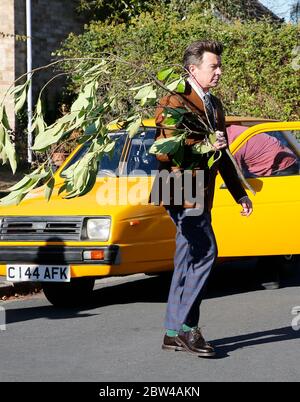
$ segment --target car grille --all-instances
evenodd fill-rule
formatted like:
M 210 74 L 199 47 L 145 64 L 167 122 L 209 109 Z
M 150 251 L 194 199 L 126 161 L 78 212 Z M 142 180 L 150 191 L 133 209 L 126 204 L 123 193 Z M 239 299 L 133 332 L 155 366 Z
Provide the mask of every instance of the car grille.
M 4 217 L 0 218 L 0 240 L 15 241 L 23 240 L 27 241 L 40 240 L 54 241 L 71 240 L 80 240 L 83 221 L 83 217 Z

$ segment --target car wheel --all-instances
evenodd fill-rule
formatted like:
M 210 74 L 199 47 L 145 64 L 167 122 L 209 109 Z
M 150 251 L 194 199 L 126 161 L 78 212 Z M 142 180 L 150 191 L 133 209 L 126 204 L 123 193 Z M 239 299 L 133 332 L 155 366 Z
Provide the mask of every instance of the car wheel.
M 280 286 L 280 282 L 281 260 L 280 256 L 263 256 L 258 258 L 256 267 L 258 271 L 258 277 L 261 284 L 262 288 L 269 290 L 278 289 Z
M 44 293 L 47 299 L 53 306 L 58 307 L 77 307 L 86 303 L 89 299 L 92 293 L 94 286 L 95 278 L 84 277 L 86 278 L 72 278 L 70 282 L 66 282 L 60 283 L 56 282 L 44 282 L 42 286 Z
M 271 290 L 280 287 L 280 283 L 281 279 L 291 275 L 296 269 L 300 267 L 300 255 L 275 255 L 273 256 L 269 256 L 259 257 L 257 264 L 258 273 L 259 275 L 261 284 L 263 288 Z

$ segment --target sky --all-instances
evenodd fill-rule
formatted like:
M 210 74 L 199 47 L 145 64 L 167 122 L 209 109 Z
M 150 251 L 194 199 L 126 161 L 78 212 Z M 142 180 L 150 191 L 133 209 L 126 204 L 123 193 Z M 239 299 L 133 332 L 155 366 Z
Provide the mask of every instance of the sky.
M 290 13 L 292 5 L 294 4 L 296 0 L 259 0 L 263 5 L 267 7 L 281 18 L 285 18 L 286 21 L 289 21 L 290 17 Z

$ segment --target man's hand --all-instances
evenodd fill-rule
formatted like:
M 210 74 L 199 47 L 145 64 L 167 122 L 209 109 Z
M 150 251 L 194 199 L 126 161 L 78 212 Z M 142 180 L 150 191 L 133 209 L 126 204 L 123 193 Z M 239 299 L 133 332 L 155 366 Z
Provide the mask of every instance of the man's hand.
M 227 147 L 227 143 L 226 138 L 224 134 L 224 132 L 220 131 L 216 131 L 216 136 L 217 140 L 213 145 L 216 150 L 219 150 Z
M 241 215 L 244 216 L 250 216 L 253 211 L 253 207 L 252 202 L 249 198 L 250 197 L 247 196 L 243 197 L 238 201 L 241 205 L 243 209 L 241 212 Z

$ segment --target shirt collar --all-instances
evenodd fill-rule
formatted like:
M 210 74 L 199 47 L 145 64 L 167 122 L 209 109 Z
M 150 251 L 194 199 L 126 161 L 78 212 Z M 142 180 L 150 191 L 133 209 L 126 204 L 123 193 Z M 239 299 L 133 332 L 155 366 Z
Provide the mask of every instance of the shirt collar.
M 199 97 L 203 100 L 205 95 L 211 95 L 209 91 L 205 92 L 204 91 L 202 87 L 198 84 L 191 78 L 188 78 L 187 80 L 191 86 L 195 91 Z

